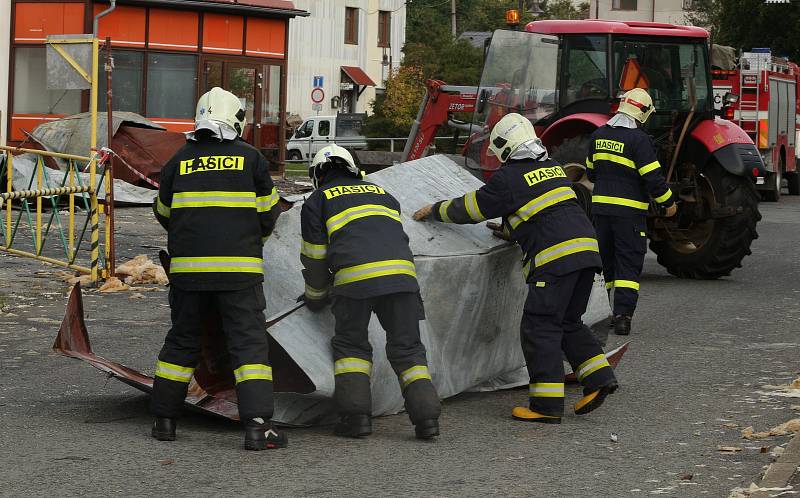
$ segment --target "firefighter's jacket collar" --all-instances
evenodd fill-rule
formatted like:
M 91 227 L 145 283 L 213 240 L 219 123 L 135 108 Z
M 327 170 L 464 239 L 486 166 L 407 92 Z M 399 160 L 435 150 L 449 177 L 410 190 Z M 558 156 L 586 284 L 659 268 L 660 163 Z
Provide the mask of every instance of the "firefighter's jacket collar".
M 637 125 L 636 121 L 630 116 L 621 112 L 616 114 L 607 122 L 608 126 L 616 128 L 621 128 L 636 129 Z

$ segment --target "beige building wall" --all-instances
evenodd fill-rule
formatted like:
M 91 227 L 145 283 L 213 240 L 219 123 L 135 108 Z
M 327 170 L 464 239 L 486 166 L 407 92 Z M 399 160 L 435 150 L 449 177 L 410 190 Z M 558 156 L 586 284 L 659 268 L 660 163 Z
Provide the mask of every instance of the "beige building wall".
M 341 66 L 358 66 L 375 82 L 378 88 L 383 88 L 390 67 L 382 64 L 384 49 L 378 46 L 378 11 L 391 11 L 390 47 L 385 52 L 395 68 L 399 66 L 402 58 L 401 50 L 405 40 L 406 9 L 404 0 L 294 0 L 295 7 L 310 12 L 310 17 L 296 18 L 290 22 L 289 58 L 287 76 L 288 88 L 286 112 L 306 118 L 315 114 L 310 97 L 314 75 L 323 76 L 325 97 L 319 115 L 335 114 L 338 110 L 331 106 L 331 99 L 340 94 Z M 345 7 L 359 8 L 358 45 L 344 44 L 345 32 Z M 376 87 L 368 87 L 356 101 L 355 112 L 368 112 L 370 102 L 375 99 Z
M 0 0 L 0 145 L 6 145 L 8 100 L 8 93 L 10 53 L 10 38 L 11 0 Z
M 614 8 L 614 0 L 590 0 L 590 17 L 594 18 L 611 20 L 656 22 L 676 24 L 687 24 L 684 5 L 688 0 L 636 0 L 636 10 L 622 10 Z

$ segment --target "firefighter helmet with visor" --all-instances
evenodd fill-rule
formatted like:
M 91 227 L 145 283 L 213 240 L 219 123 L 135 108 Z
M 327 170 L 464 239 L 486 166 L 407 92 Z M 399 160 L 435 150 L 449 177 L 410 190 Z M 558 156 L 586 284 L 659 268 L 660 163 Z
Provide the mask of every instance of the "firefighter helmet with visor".
M 335 144 L 332 144 L 321 149 L 314 157 L 309 168 L 309 176 L 312 180 L 314 188 L 318 188 L 320 180 L 330 170 L 337 167 L 344 170 L 357 178 L 362 177 L 361 171 L 357 165 L 351 153 L 345 148 Z
M 503 117 L 493 128 L 490 135 L 490 141 L 487 154 L 498 158 L 501 163 L 505 163 L 520 146 L 529 142 L 538 140 L 534 127 L 528 119 L 521 115 L 516 113 L 510 113 Z
M 236 132 L 238 136 L 242 135 L 246 122 L 245 117 L 246 113 L 241 100 L 234 94 L 219 87 L 214 87 L 209 91 L 202 95 L 198 101 L 196 109 L 195 124 L 195 129 L 206 128 L 214 129 L 208 125 L 221 124 L 225 125 Z
M 635 88 L 628 91 L 622 96 L 617 112 L 625 114 L 644 124 L 650 116 L 655 110 L 652 99 L 647 91 L 641 88 Z

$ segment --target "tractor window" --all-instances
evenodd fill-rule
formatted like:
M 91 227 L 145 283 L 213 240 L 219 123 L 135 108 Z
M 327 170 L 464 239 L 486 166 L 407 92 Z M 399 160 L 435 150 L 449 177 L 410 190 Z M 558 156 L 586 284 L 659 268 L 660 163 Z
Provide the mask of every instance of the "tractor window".
M 697 101 L 697 110 L 704 111 L 709 105 L 709 92 L 707 74 L 706 52 L 700 43 L 656 43 L 633 41 L 615 41 L 614 46 L 614 73 L 612 77 L 620 92 L 636 87 L 647 89 L 653 99 L 657 112 L 687 111 L 691 108 L 690 95 L 691 80 L 694 79 L 695 94 Z
M 562 106 L 581 100 L 597 98 L 603 99 L 608 97 L 607 66 L 607 38 L 603 36 L 574 36 L 567 38 L 567 44 L 566 69 L 563 75 L 565 82 L 565 91 L 562 95 Z

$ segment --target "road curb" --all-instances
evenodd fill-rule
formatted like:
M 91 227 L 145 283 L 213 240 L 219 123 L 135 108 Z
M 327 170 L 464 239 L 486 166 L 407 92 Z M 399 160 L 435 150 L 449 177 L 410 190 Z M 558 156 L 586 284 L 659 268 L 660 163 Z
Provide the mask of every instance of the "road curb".
M 778 460 L 769 466 L 763 478 L 759 484 L 759 488 L 782 488 L 787 486 L 800 465 L 800 433 L 798 433 L 791 440 Z M 759 491 L 750 495 L 750 498 L 768 498 L 772 496 L 772 492 L 766 491 Z

